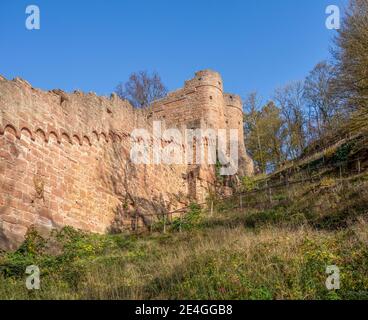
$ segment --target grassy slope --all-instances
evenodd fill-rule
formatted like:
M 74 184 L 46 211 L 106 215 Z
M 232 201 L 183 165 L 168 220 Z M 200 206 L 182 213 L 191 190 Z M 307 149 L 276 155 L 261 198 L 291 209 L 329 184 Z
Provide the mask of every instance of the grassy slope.
M 218 203 L 213 218 L 202 212 L 202 219 L 186 225 L 186 231 L 142 236 L 122 235 L 112 235 L 102 236 L 85 234 L 66 228 L 45 241 L 32 231 L 24 244 L 17 252 L 0 254 L 0 298 L 5 299 L 357 299 L 368 299 L 368 187 L 367 175 L 363 175 L 358 178 L 347 180 L 341 184 L 331 179 L 319 185 L 306 184 L 289 190 L 280 190 L 272 195 L 259 193 L 243 200 L 247 205 L 241 210 L 234 208 L 235 200 Z M 28 291 L 25 287 L 25 267 L 33 263 L 41 268 L 41 291 Z M 326 265 L 337 265 L 341 272 L 341 290 L 329 292 L 325 289 Z

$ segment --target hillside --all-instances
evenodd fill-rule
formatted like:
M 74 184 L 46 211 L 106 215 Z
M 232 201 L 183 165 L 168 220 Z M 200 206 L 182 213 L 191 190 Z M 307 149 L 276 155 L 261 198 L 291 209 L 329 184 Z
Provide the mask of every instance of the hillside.
M 325 178 L 317 182 L 308 181 L 288 187 L 280 187 L 270 190 L 248 192 L 239 200 L 238 196 L 225 200 L 214 201 L 213 212 L 193 204 L 183 221 L 176 220 L 163 231 L 161 224 L 156 224 L 151 233 L 132 235 L 110 235 L 102 236 L 83 233 L 67 227 L 45 240 L 32 230 L 21 247 L 17 252 L 0 254 L 0 299 L 368 299 L 368 205 L 368 174 L 364 172 L 342 178 Z M 33 263 L 41 268 L 41 290 L 29 291 L 25 288 L 25 267 Z M 341 290 L 328 291 L 325 286 L 327 265 L 338 265 L 341 273 Z

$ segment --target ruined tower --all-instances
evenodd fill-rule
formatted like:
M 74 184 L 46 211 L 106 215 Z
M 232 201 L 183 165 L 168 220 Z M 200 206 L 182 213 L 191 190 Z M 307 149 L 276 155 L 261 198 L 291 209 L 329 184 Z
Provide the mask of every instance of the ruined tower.
M 247 154 L 244 142 L 244 136 L 243 117 L 242 102 L 240 96 L 233 94 L 224 93 L 222 76 L 219 73 L 211 70 L 204 70 L 196 73 L 194 78 L 185 82 L 184 88 L 178 90 L 171 93 L 165 98 L 155 102 L 152 107 L 153 112 L 156 119 L 164 121 L 167 127 L 177 126 L 178 127 L 183 126 L 189 128 L 234 129 L 238 130 L 239 151 L 240 161 L 240 170 L 242 175 L 254 175 L 254 167 L 252 159 Z

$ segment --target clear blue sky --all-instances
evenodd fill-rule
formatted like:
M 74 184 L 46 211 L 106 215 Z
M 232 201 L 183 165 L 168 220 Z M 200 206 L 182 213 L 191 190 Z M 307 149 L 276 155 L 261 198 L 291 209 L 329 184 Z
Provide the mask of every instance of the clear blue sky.
M 226 0 L 149 0 L 145 1 L 133 0 L 44 0 L 0 0 L 0 74 L 11 79 L 16 76 L 24 77 L 35 87 L 46 89 L 60 88 L 66 91 L 77 89 L 110 95 L 119 81 L 126 80 L 131 71 L 144 70 L 156 70 L 170 90 L 178 88 L 198 70 L 208 68 L 219 71 L 223 76 L 226 90 L 243 96 L 251 90 L 257 90 L 266 98 L 272 93 L 273 89 L 289 81 L 302 79 L 316 63 L 329 57 L 330 41 L 335 32 L 325 28 L 325 9 L 328 4 L 346 5 L 347 0 Z M 41 12 L 41 30 L 30 31 L 25 28 L 25 7 L 30 4 L 38 5 Z

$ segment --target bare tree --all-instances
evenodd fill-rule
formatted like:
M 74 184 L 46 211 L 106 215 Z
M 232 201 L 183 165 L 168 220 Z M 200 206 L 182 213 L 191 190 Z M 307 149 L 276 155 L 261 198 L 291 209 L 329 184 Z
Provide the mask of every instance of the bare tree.
M 359 109 L 366 109 L 368 105 L 368 0 L 350 0 L 350 5 L 345 15 L 340 29 L 338 35 L 335 40 L 336 47 L 333 53 L 336 61 L 337 77 L 336 83 L 340 98 L 344 100 L 348 109 L 353 111 Z
M 163 98 L 167 95 L 167 89 L 163 83 L 160 76 L 155 72 L 151 75 L 146 71 L 139 71 L 131 74 L 128 81 L 124 83 L 120 83 L 115 90 L 116 94 L 123 99 L 127 99 L 135 108 L 141 108 L 149 106 L 153 101 Z
M 287 159 L 292 159 L 300 156 L 306 145 L 306 139 L 305 116 L 304 111 L 305 107 L 304 90 L 304 85 L 303 81 L 296 81 L 276 90 L 274 96 L 274 101 L 281 111 L 281 115 L 284 121 L 285 129 L 287 133 L 286 139 L 283 143 L 283 150 Z
M 285 156 L 282 149 L 285 138 L 284 122 L 281 116 L 281 110 L 271 101 L 264 105 L 262 105 L 261 101 L 256 93 L 252 93 L 245 99 L 244 106 L 245 111 L 244 119 L 246 142 L 247 147 L 250 154 L 257 165 L 261 172 L 265 173 L 273 170 L 285 160 Z
M 261 171 L 265 173 L 266 167 L 265 158 L 263 154 L 263 149 L 261 139 L 261 128 L 259 128 L 259 123 L 260 114 L 259 110 L 261 109 L 262 105 L 261 98 L 259 98 L 257 92 L 252 92 L 247 95 L 243 107 L 246 112 L 244 116 L 245 136 L 247 145 L 250 153 L 253 158 L 255 158 Z M 251 146 L 248 145 L 251 144 Z
M 308 124 L 311 135 L 314 139 L 322 138 L 328 131 L 337 126 L 341 115 L 341 101 L 336 94 L 334 89 L 335 73 L 334 67 L 326 62 L 324 61 L 317 64 L 307 77 L 305 81 L 304 92 L 304 96 L 307 102 L 308 108 Z

